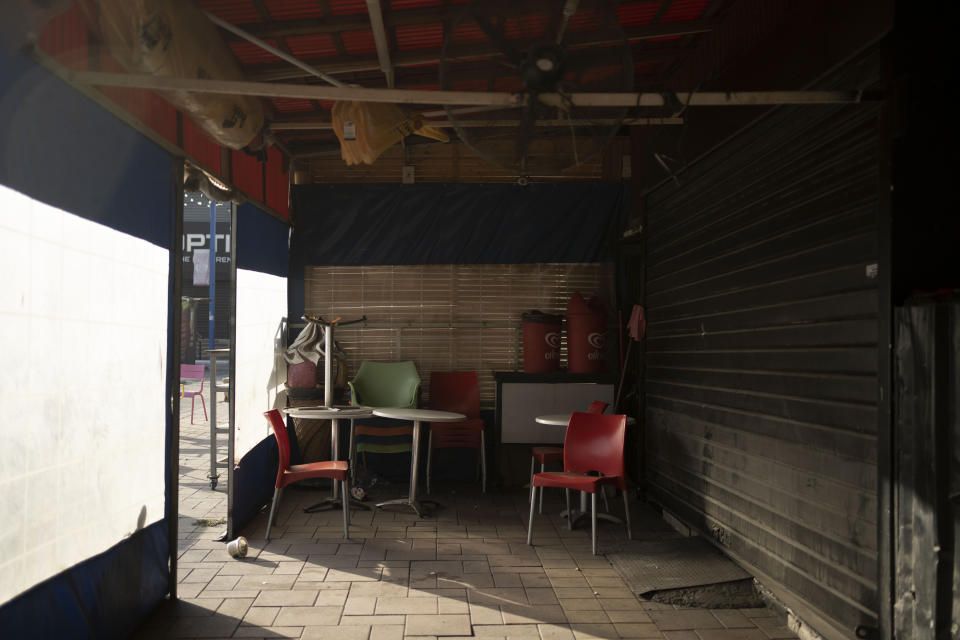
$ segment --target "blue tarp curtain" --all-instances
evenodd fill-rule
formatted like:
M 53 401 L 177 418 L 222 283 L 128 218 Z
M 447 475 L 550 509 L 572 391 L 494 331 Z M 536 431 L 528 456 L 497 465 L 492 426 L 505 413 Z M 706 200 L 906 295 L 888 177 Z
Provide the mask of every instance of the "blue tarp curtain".
M 0 42 L 0 183 L 63 210 L 169 249 L 175 243 L 173 217 L 177 187 L 173 180 L 172 157 L 98 105 L 19 53 L 13 53 Z M 125 638 L 168 591 L 168 523 L 161 519 L 104 551 L 41 583 L 0 606 L 0 636 L 42 638 Z M 167 410 L 167 436 L 169 448 L 173 418 Z M 172 334 L 168 333 L 168 362 L 172 362 Z M 164 411 L 164 398 L 157 396 L 157 411 Z
M 265 273 L 286 278 L 289 270 L 289 226 L 249 203 L 238 206 L 236 239 L 237 245 L 237 268 Z M 278 462 L 277 446 L 273 436 L 267 436 L 237 462 L 234 477 L 234 496 L 233 517 L 235 530 L 239 531 L 272 497 Z
M 629 190 L 620 183 L 582 182 L 534 184 L 523 187 L 511 184 L 329 185 L 305 185 L 293 187 L 294 231 L 291 248 L 291 262 L 296 265 L 334 265 L 341 266 L 433 264 L 506 264 L 552 262 L 595 262 L 606 258 L 605 249 L 612 222 L 620 220 L 628 205 Z
M 95 103 L 20 54 L 11 54 L 0 42 L 0 183 L 50 205 L 166 248 L 170 247 L 172 228 L 171 158 L 166 152 Z
M 287 278 L 289 266 L 289 225 L 271 216 L 251 203 L 240 204 L 237 213 L 237 230 L 235 234 L 237 245 L 237 268 L 245 269 Z

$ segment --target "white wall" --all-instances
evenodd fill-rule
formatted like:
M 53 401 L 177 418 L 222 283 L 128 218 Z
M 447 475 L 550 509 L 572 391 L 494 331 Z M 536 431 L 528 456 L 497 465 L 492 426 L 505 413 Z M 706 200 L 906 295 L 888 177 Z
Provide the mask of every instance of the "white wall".
M 262 412 L 283 406 L 283 390 L 286 379 L 286 366 L 282 358 L 276 359 L 275 341 L 279 339 L 280 321 L 287 313 L 287 283 L 286 278 L 243 269 L 237 269 L 236 309 L 235 426 L 236 461 L 271 433 Z
M 163 519 L 164 497 L 165 390 L 169 252 L 152 244 L 51 207 L 0 185 L 0 405 L 4 414 L 0 426 L 0 602 L 4 602 L 41 581 L 116 544 L 138 528 Z

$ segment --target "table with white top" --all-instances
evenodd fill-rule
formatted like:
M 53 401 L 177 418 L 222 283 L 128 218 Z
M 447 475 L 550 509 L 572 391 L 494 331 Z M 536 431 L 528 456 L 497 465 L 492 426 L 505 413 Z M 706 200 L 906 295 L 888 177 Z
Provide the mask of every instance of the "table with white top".
M 466 416 L 460 413 L 422 409 L 398 408 L 376 408 L 372 410 L 374 416 L 413 422 L 411 453 L 410 487 L 408 497 L 391 500 L 377 504 L 378 509 L 388 505 L 405 505 L 410 507 L 416 512 L 418 516 L 423 517 L 423 501 L 417 499 L 419 451 L 421 422 L 457 422 L 465 420 Z
M 313 407 L 291 407 L 283 410 L 287 415 L 295 418 L 308 419 L 328 419 L 331 423 L 331 461 L 339 460 L 339 420 L 343 419 L 352 420 L 360 418 L 367 418 L 373 415 L 373 409 L 369 407 L 357 406 L 315 406 Z M 333 489 L 331 497 L 325 499 L 318 503 L 304 509 L 304 511 L 310 513 L 321 510 L 326 507 L 335 508 L 341 504 L 338 498 L 338 482 L 333 482 Z M 361 508 L 370 509 L 369 505 L 365 504 L 350 497 L 350 502 Z
M 566 427 L 569 423 L 572 414 L 568 413 L 562 414 L 552 414 L 537 416 L 535 419 L 537 423 L 546 425 Z M 574 520 L 574 524 L 580 520 L 589 516 L 587 512 L 587 496 L 586 492 L 581 492 L 580 508 L 579 513 Z M 619 518 L 608 513 L 597 513 L 598 519 L 602 519 L 617 523 L 625 522 Z M 626 425 L 636 424 L 636 420 L 630 416 L 626 416 Z M 565 510 L 561 512 L 561 517 L 567 517 L 567 512 Z M 606 500 L 605 494 L 603 499 Z

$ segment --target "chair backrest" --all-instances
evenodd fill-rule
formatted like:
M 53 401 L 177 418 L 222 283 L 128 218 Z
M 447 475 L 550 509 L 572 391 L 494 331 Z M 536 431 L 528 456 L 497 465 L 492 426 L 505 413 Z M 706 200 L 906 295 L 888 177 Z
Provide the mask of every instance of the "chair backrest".
M 279 462 L 277 478 L 275 486 L 279 487 L 282 486 L 281 480 L 285 471 L 289 468 L 290 462 L 290 444 L 285 421 L 280 411 L 275 408 L 263 414 L 267 419 L 272 429 L 278 445 L 279 455 Z
M 363 361 L 353 380 L 349 382 L 352 404 L 377 407 L 416 408 L 418 392 L 421 380 L 413 361 L 391 362 L 383 362 Z
M 601 414 L 605 411 L 609 404 L 603 401 L 592 401 L 586 413 L 595 414 Z
M 198 365 L 182 364 L 180 366 L 180 378 L 185 379 L 197 379 L 201 381 L 201 388 L 202 390 L 205 379 L 205 365 L 201 364 Z
M 597 414 L 574 412 L 571 417 L 564 442 L 564 470 L 579 473 L 597 471 L 604 475 L 624 477 L 624 444 L 626 420 L 625 415 Z
M 473 371 L 435 371 L 430 374 L 429 409 L 462 413 L 468 419 L 480 417 L 480 393 L 477 373 Z

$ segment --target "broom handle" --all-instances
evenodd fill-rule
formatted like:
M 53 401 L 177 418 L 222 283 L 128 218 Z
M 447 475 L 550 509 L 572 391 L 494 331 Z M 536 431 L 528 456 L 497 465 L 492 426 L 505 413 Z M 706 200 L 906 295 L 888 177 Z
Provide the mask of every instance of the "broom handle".
M 617 394 L 614 406 L 615 413 L 619 408 L 619 403 L 622 396 L 625 373 L 627 367 L 629 363 L 629 357 L 634 340 L 630 338 L 624 359 L 619 383 L 618 385 Z

